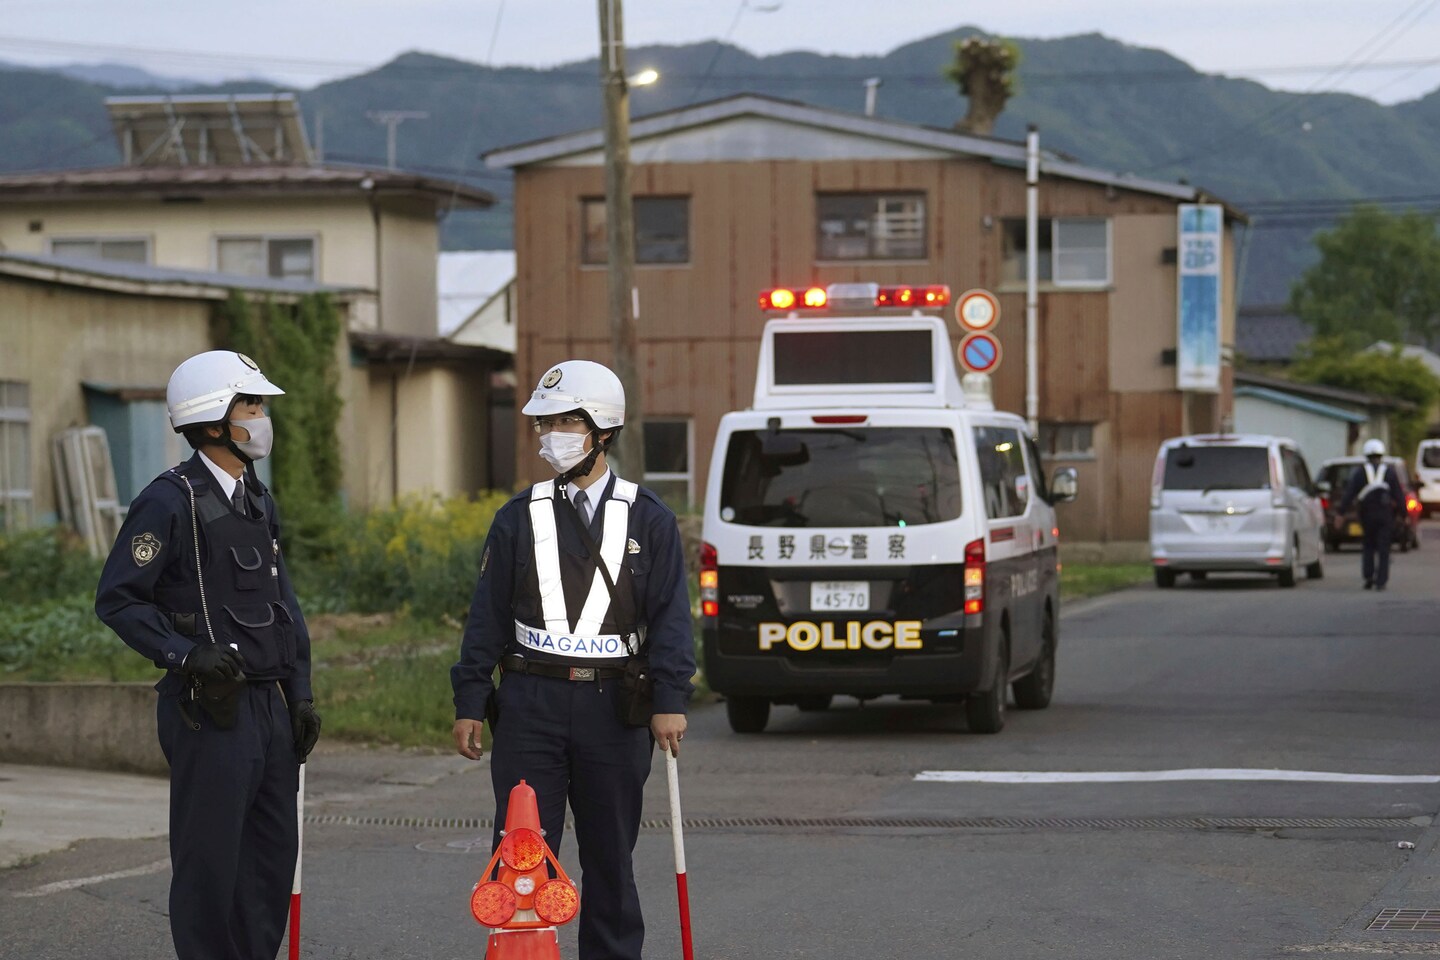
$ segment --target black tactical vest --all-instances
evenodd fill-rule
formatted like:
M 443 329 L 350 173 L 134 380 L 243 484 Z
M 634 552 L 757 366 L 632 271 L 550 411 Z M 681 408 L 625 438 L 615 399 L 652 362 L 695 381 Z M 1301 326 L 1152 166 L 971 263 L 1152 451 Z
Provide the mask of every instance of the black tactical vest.
M 157 587 L 155 603 L 168 613 L 194 616 L 196 642 L 209 642 L 211 629 L 216 643 L 237 648 L 244 660 L 244 672 L 250 680 L 276 680 L 290 677 L 297 652 L 292 616 L 283 600 L 280 587 L 278 542 L 271 538 L 268 517 L 264 516 L 267 499 L 253 488 L 247 489 L 247 501 L 255 517 L 242 517 L 222 494 L 207 466 L 196 457 L 161 476 L 183 488 L 188 504 L 192 488 L 197 521 L 205 604 L 201 603 L 199 581 Z M 182 524 L 180 552 L 193 562 L 195 545 L 187 514 Z

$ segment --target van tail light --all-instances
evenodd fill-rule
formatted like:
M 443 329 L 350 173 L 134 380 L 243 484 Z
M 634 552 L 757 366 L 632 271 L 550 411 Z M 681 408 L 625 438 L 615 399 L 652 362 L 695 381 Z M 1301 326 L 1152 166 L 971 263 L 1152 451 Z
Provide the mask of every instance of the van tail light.
M 1286 507 L 1286 484 L 1283 473 L 1283 468 L 1278 454 L 1272 453 L 1269 458 L 1270 464 L 1270 480 L 1272 499 L 1272 506 L 1279 508 Z
M 1331 506 L 1329 497 L 1321 496 L 1320 499 L 1320 503 L 1323 511 L 1329 511 Z
M 1163 447 L 1157 456 L 1153 469 L 1152 480 L 1151 509 L 1158 509 L 1161 505 L 1161 500 L 1164 472 L 1168 452 Z
M 702 541 L 700 548 L 700 560 L 699 581 L 701 610 L 702 618 L 718 618 L 718 553 L 714 545 Z
M 985 542 L 983 538 L 972 541 L 966 545 L 964 553 L 964 602 L 963 611 L 965 615 L 980 614 L 984 612 L 986 557 Z
M 1422 508 L 1418 499 L 1414 496 L 1408 496 L 1406 502 L 1406 510 L 1410 513 L 1420 513 Z

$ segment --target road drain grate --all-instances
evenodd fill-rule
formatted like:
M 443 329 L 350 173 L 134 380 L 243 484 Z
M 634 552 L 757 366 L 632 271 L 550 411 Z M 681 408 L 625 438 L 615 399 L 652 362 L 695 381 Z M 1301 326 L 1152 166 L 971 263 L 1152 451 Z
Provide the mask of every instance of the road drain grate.
M 1368 930 L 1431 932 L 1440 932 L 1440 910 L 1401 908 L 1384 908 L 1368 926 Z
M 685 829 L 781 828 L 786 829 L 912 829 L 967 830 L 1021 829 L 1100 830 L 1230 829 L 1241 830 L 1308 829 L 1415 829 L 1418 825 L 1414 820 L 1399 818 L 1244 818 L 1185 817 L 1163 818 L 1009 818 L 863 817 L 794 818 L 788 817 L 699 817 L 684 819 Z M 321 826 L 329 825 L 408 828 L 432 830 L 464 830 L 491 829 L 494 822 L 488 818 L 458 817 L 444 818 L 397 816 L 363 816 L 320 814 L 305 816 L 305 824 Z M 672 822 L 667 818 L 643 820 L 640 827 L 647 830 L 669 830 Z

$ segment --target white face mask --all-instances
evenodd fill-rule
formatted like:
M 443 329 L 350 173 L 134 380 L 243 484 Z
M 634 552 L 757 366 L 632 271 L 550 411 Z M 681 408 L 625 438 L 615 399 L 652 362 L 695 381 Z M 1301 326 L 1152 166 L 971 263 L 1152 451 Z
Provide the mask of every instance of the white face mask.
M 253 461 L 263 459 L 270 454 L 273 446 L 273 427 L 270 418 L 262 416 L 254 419 L 231 422 L 232 428 L 237 426 L 249 431 L 249 439 L 244 441 L 234 441 L 236 448 Z
M 558 473 L 564 473 L 582 461 L 586 455 L 585 444 L 587 434 L 568 433 L 553 431 L 539 436 L 540 456 Z

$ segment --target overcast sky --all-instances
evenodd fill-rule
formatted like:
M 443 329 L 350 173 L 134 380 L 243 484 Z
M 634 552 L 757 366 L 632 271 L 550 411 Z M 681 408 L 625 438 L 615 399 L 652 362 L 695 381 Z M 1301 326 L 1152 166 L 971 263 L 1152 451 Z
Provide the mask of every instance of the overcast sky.
M 1163 0 L 630 0 L 625 0 L 626 30 L 630 45 L 725 39 L 760 55 L 798 49 L 841 54 L 880 54 L 913 40 L 967 24 L 1014 37 L 1050 38 L 1097 31 L 1128 43 L 1164 49 L 1204 71 L 1248 76 L 1275 88 L 1305 91 L 1343 90 L 1388 103 L 1415 98 L 1440 86 L 1440 0 L 1210 0 L 1204 4 Z M 598 47 L 597 0 L 94 0 L 0 0 L 0 60 L 37 64 L 111 61 L 143 66 L 152 72 L 211 80 L 255 74 L 304 88 L 384 62 L 399 52 L 417 49 L 480 62 L 547 66 L 590 56 Z

